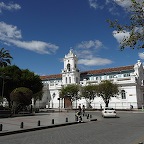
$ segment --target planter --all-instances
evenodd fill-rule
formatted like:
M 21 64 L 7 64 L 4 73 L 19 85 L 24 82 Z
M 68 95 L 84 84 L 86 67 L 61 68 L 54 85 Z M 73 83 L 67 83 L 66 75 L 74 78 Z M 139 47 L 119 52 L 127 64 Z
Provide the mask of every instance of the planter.
M 0 110 L 0 118 L 5 117 L 10 117 L 11 115 L 11 110 Z

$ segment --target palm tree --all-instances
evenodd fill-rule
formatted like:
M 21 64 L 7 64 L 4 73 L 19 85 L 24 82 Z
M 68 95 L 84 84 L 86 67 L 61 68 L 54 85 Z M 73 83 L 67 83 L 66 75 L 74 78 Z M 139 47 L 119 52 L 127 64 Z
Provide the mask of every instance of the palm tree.
M 11 61 L 12 57 L 9 52 L 10 51 L 3 49 L 5 48 L 1 48 L 0 51 L 0 67 L 6 67 L 7 65 L 11 65 Z

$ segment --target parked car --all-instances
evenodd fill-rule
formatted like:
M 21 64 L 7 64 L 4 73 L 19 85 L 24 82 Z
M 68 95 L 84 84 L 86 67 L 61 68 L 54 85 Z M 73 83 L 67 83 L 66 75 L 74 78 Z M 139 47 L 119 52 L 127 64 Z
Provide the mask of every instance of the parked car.
M 105 107 L 102 111 L 102 117 L 116 117 L 117 116 L 116 113 L 115 109 L 110 107 Z

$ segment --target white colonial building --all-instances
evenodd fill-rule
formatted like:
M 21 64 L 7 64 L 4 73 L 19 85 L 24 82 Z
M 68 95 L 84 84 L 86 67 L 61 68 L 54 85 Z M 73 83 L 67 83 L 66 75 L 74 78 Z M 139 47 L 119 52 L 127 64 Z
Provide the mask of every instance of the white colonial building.
M 37 102 L 37 106 L 41 107 L 52 108 L 66 108 L 71 106 L 74 108 L 76 108 L 75 102 L 71 103 L 63 99 L 59 99 L 59 93 L 62 87 L 68 84 L 79 84 L 83 86 L 91 84 L 98 84 L 104 80 L 109 80 L 117 84 L 118 84 L 120 92 L 118 96 L 111 99 L 109 105 L 117 109 L 129 109 L 131 104 L 135 108 L 140 108 L 143 106 L 144 102 L 144 87 L 143 83 L 144 79 L 144 71 L 142 63 L 138 60 L 136 64 L 127 66 L 123 66 L 119 67 L 102 69 L 96 70 L 92 70 L 80 72 L 77 66 L 78 59 L 71 49 L 68 54 L 64 56 L 63 62 L 64 60 L 64 67 L 61 73 L 61 74 L 42 76 L 41 77 L 42 80 L 44 85 L 43 91 L 44 91 L 43 99 L 41 101 Z M 105 106 L 104 102 L 103 101 L 100 97 L 96 97 L 92 103 L 91 104 L 93 108 L 99 109 L 100 105 Z M 83 105 L 87 105 L 85 98 L 77 101 L 77 103 Z

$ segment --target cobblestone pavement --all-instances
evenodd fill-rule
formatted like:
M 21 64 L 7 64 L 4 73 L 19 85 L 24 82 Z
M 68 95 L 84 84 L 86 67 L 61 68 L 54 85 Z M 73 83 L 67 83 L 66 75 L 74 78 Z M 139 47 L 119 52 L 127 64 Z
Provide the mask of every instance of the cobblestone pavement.
M 0 138 L 0 144 L 139 144 L 139 142 L 144 142 L 144 113 L 136 113 L 132 112 L 128 113 L 124 112 L 119 112 L 118 114 L 119 118 L 102 118 L 100 112 L 91 112 L 92 115 L 97 117 L 97 121 L 90 121 L 86 123 L 77 124 L 75 125 L 71 125 L 42 130 L 30 132 L 4 136 Z
M 11 132 L 16 133 L 19 131 L 32 130 L 36 130 L 36 128 L 46 128 L 48 126 L 56 126 L 66 124 L 75 124 L 76 122 L 75 116 L 75 112 L 74 111 L 72 112 L 67 112 L 45 113 L 39 113 L 33 116 L 14 117 L 10 118 L 2 118 L 0 119 L 0 123 L 2 127 L 1 128 L 0 135 L 7 134 L 11 134 Z M 88 117 L 85 116 L 81 118 L 83 118 L 83 121 L 88 121 L 91 120 L 86 118 Z M 89 117 L 90 119 L 90 116 Z

